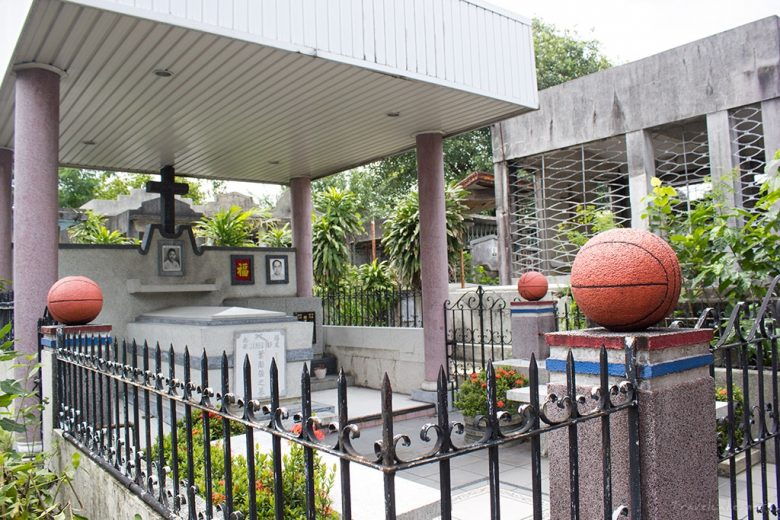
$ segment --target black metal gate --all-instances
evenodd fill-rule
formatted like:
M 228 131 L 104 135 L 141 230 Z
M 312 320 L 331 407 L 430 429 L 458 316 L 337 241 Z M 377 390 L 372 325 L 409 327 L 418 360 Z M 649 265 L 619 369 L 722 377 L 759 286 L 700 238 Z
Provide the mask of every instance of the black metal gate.
M 777 518 L 780 513 L 780 467 L 776 458 L 780 452 L 780 425 L 778 385 L 778 344 L 777 322 L 780 310 L 777 292 L 780 276 L 773 280 L 760 306 L 739 302 L 734 309 L 713 348 L 715 359 L 712 374 L 716 381 L 716 399 L 722 402 L 718 417 L 718 451 L 721 475 L 726 476 L 729 482 L 728 491 L 721 489 L 721 499 L 728 502 L 729 517 L 733 519 L 762 519 Z M 721 515 L 725 515 L 724 507 L 721 505 Z M 698 326 L 706 321 L 700 318 Z
M 457 385 L 460 378 L 468 377 L 473 372 L 485 369 L 488 362 L 502 360 L 511 355 L 511 323 L 507 302 L 497 293 L 485 290 L 479 285 L 476 290 L 465 293 L 454 304 L 447 300 L 444 305 L 446 344 L 449 378 Z

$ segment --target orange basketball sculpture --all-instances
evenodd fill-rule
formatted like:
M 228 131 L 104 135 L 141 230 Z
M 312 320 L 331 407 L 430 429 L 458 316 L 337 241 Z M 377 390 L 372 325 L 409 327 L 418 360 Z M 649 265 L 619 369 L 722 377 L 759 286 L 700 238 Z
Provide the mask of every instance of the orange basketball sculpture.
M 522 274 L 518 281 L 517 286 L 520 296 L 525 299 L 531 301 L 538 301 L 546 295 L 548 290 L 548 282 L 546 278 L 543 274 L 536 271 L 529 271 Z
M 573 297 L 584 314 L 597 324 L 614 331 L 636 331 L 645 329 L 659 322 L 673 310 L 679 298 L 681 286 L 681 271 L 676 254 L 664 240 L 647 231 L 632 229 L 614 229 L 599 234 L 592 238 L 581 248 L 574 261 L 571 272 L 571 284 Z
M 95 319 L 102 309 L 103 297 L 100 287 L 92 280 L 83 276 L 69 276 L 59 280 L 50 288 L 47 298 L 47 304 L 50 315 L 59 322 L 68 325 L 78 325 L 85 324 Z

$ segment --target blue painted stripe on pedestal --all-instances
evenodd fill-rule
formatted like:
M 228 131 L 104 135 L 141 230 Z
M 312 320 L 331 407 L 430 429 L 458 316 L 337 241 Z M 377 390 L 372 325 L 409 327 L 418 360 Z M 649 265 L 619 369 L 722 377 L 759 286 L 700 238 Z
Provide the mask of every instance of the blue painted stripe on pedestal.
M 81 340 L 85 346 L 92 346 L 93 344 L 96 346 L 101 343 L 104 345 L 109 345 L 113 344 L 113 336 L 90 336 L 81 339 L 80 341 L 77 337 L 67 337 L 65 343 L 67 347 L 74 347 L 78 345 Z M 50 339 L 50 344 L 46 344 L 47 338 L 44 338 L 40 341 L 46 346 L 56 347 L 57 343 L 55 338 Z
M 597 362 L 583 361 L 575 361 L 575 374 L 589 374 L 598 375 L 600 372 L 600 364 Z M 558 359 L 547 359 L 545 363 L 547 371 L 552 372 L 566 372 L 566 361 Z M 625 377 L 625 368 L 624 364 L 608 364 L 608 369 L 609 375 L 619 377 Z
M 713 354 L 709 353 L 703 355 L 686 358 L 668 362 L 642 366 L 639 367 L 639 377 L 645 379 L 649 379 L 674 373 L 681 372 L 710 365 L 714 359 Z
M 529 309 L 517 308 L 511 308 L 511 315 L 518 314 L 546 314 L 555 312 L 553 307 L 546 307 L 544 308 L 533 308 Z
M 638 374 L 640 379 L 650 379 L 707 366 L 711 364 L 714 358 L 712 354 L 708 353 L 703 355 L 680 359 L 672 361 L 650 365 L 642 365 L 638 366 Z M 598 362 L 585 361 L 575 361 L 574 365 L 575 373 L 580 374 L 598 375 L 600 372 L 600 366 Z M 546 369 L 551 372 L 566 372 L 566 361 L 559 359 L 546 359 Z M 624 364 L 609 363 L 607 368 L 610 376 L 625 377 L 625 368 Z

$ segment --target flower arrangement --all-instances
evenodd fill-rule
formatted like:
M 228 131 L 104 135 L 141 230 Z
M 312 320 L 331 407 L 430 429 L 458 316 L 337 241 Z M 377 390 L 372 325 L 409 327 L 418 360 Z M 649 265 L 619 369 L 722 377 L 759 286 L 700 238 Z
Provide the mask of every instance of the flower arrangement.
M 485 369 L 479 372 L 473 372 L 467 380 L 461 384 L 456 396 L 454 405 L 465 416 L 487 415 L 487 375 Z M 527 377 L 508 367 L 497 367 L 495 371 L 496 379 L 496 390 L 497 406 L 500 411 L 516 408 L 518 403 L 507 401 L 507 390 L 524 387 L 528 385 Z

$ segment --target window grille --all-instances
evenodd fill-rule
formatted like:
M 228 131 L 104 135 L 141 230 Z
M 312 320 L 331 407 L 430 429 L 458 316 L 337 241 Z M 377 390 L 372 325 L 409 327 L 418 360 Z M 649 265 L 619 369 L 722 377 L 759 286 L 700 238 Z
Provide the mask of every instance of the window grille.
M 739 179 L 735 187 L 738 191 L 735 198 L 736 203 L 750 209 L 754 207 L 759 197 L 759 190 L 766 178 L 764 171 L 766 165 L 765 161 L 762 117 L 760 105 L 756 104 L 742 107 L 729 111 L 729 118 L 732 140 L 732 149 L 735 154 L 739 175 Z
M 567 275 L 579 246 L 572 238 L 577 233 L 588 236 L 592 233 L 591 226 L 585 221 L 597 211 L 610 210 L 619 226 L 630 225 L 630 214 L 625 142 L 622 137 L 588 143 L 516 160 L 510 167 L 511 185 L 513 256 L 513 275 L 518 276 L 526 270 L 538 270 L 550 275 Z
M 703 119 L 683 125 L 678 125 L 663 127 L 651 133 L 654 153 L 656 176 L 663 182 L 676 188 L 678 194 L 684 205 L 679 210 L 688 212 L 691 208 L 691 203 L 703 197 L 712 190 L 712 185 L 709 179 L 710 171 L 710 162 L 706 123 Z

